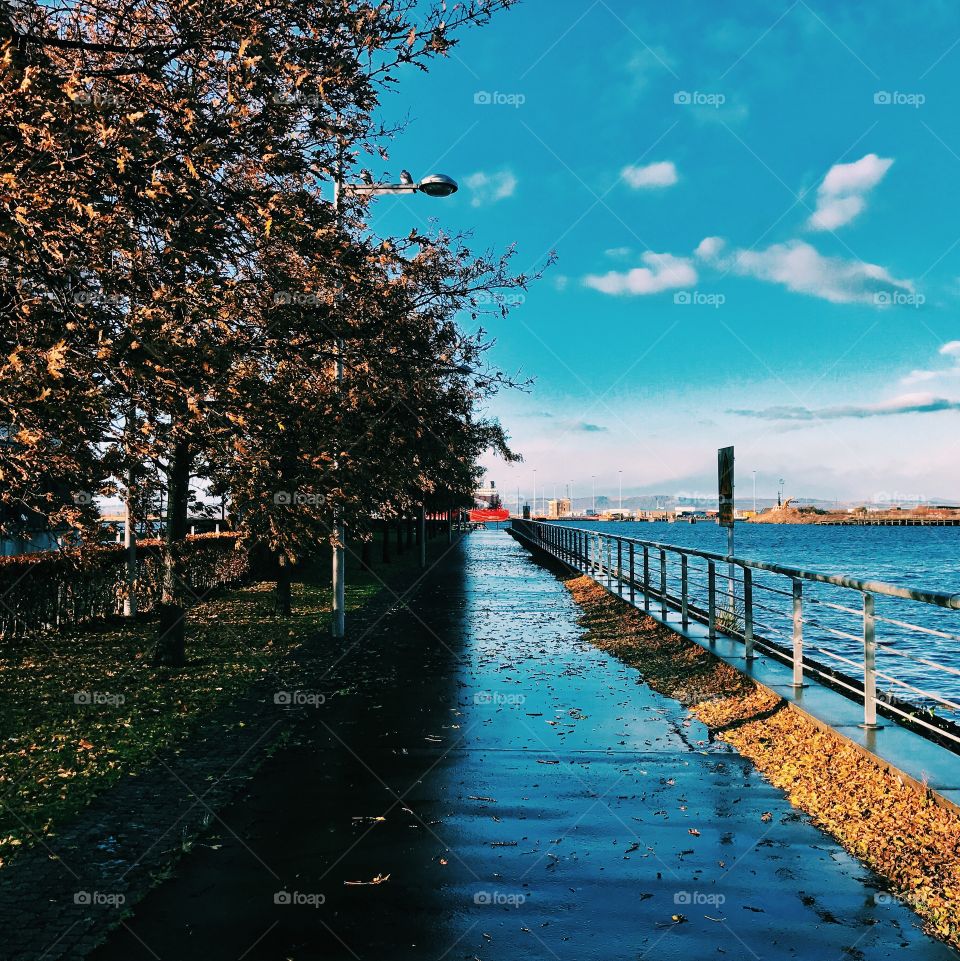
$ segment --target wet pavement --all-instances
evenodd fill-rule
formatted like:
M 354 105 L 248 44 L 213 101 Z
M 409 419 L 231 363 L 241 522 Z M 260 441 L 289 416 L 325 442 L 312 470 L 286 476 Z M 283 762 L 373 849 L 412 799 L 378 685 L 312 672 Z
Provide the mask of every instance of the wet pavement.
M 267 762 L 239 799 L 212 822 L 211 834 L 184 858 L 176 872 L 141 903 L 94 958 L 98 961 L 189 958 L 309 961 L 313 959 L 605 959 L 798 958 L 802 959 L 957 958 L 955 952 L 921 934 L 917 916 L 884 892 L 876 876 L 813 826 L 726 745 L 708 743 L 706 730 L 677 704 L 646 689 L 635 671 L 581 641 L 576 608 L 562 584 L 501 530 L 472 533 L 427 580 L 416 597 L 358 637 L 325 703 L 307 712 L 296 742 Z

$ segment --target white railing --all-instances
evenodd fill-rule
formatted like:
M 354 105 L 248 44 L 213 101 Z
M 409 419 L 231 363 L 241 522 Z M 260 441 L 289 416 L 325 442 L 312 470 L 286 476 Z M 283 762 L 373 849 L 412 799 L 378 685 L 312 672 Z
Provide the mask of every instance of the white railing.
M 905 587 L 842 575 L 834 575 L 564 525 L 514 519 L 510 526 L 521 538 L 598 581 L 611 591 L 667 621 L 671 612 L 685 630 L 693 620 L 704 624 L 711 643 L 719 634 L 741 640 L 746 660 L 752 660 L 758 648 L 792 666 L 792 684 L 799 689 L 807 676 L 816 676 L 863 705 L 863 726 L 877 728 L 878 705 L 881 714 L 910 723 L 960 746 L 960 669 L 944 661 L 944 655 L 960 662 L 959 622 L 960 595 Z

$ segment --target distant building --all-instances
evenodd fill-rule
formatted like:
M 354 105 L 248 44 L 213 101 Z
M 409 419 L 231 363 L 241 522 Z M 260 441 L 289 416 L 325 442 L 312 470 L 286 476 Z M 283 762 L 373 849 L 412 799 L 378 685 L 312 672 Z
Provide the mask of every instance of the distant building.
M 572 501 L 568 498 L 557 498 L 549 500 L 548 505 L 548 517 L 552 519 L 557 519 L 571 516 L 572 512 Z

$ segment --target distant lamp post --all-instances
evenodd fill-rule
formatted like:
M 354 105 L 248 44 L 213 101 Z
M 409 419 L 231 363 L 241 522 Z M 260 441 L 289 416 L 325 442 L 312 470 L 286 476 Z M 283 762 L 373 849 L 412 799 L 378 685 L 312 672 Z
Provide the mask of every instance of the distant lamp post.
M 753 511 L 756 516 L 757 513 L 757 476 L 758 472 L 755 468 L 752 472 L 753 474 Z
M 334 186 L 333 210 L 338 230 L 342 224 L 341 194 L 345 193 L 358 196 L 370 196 L 406 194 L 419 192 L 431 197 L 441 198 L 450 196 L 458 190 L 458 182 L 444 174 L 430 174 L 416 184 L 408 171 L 402 170 L 399 183 L 372 183 L 344 184 L 342 177 L 342 166 L 338 165 Z M 335 510 L 333 520 L 334 542 L 332 564 L 333 598 L 331 622 L 331 636 L 342 639 L 345 635 L 345 586 L 344 529 L 339 517 L 339 512 Z M 343 339 L 338 339 L 336 347 L 335 377 L 337 392 L 341 390 L 343 375 Z
M 622 487 L 622 469 L 618 469 L 619 481 L 619 509 L 621 513 L 623 508 Z
M 778 484 L 778 507 L 782 507 L 783 499 L 784 486 L 785 482 L 783 478 L 780 478 Z
M 596 475 L 591 475 L 592 479 L 592 508 L 593 514 L 596 514 Z

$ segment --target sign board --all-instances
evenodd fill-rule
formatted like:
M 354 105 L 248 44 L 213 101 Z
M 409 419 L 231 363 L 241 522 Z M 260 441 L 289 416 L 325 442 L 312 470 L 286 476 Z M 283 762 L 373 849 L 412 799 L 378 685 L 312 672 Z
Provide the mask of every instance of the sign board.
M 718 449 L 719 516 L 719 525 L 732 528 L 734 524 L 734 446 Z

